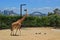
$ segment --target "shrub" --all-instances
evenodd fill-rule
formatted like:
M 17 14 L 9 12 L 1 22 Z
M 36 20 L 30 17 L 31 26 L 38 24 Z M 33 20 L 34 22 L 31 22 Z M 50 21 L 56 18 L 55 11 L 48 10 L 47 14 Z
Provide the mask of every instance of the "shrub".
M 22 24 L 22 26 L 29 27 L 40 27 L 45 26 L 43 27 L 48 26 L 50 26 L 60 28 L 60 16 L 53 14 L 55 15 L 45 16 L 39 16 L 41 17 L 33 16 L 28 16 L 24 21 Z M 0 15 L 0 29 L 4 29 L 9 28 L 11 27 L 11 23 L 16 21 L 22 17 L 20 16 L 10 16 Z

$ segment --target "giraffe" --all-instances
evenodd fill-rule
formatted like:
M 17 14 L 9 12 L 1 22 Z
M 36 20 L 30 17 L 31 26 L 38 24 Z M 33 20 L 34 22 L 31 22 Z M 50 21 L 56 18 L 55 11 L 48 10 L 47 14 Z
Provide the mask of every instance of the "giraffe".
M 20 19 L 15 22 L 14 21 L 11 25 L 11 37 L 13 34 L 13 36 L 16 35 L 16 34 L 19 28 L 20 34 L 21 36 L 21 32 L 20 28 L 21 30 L 21 25 L 22 23 L 28 15 L 27 13 L 28 13 L 26 9 L 25 12 L 26 10 L 26 14 Z M 15 34 L 14 34 L 14 30 L 16 30 Z

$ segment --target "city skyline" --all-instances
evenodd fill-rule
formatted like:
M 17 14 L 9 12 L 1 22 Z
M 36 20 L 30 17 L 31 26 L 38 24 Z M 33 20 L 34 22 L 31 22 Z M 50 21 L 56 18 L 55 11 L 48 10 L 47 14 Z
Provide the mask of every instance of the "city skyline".
M 0 10 L 6 10 L 6 9 L 10 10 L 14 10 L 14 12 L 19 13 L 20 13 L 20 4 L 28 4 L 22 8 L 25 9 L 27 8 L 29 13 L 30 13 L 34 11 L 39 11 L 43 13 L 52 12 L 55 8 L 59 8 L 60 10 L 60 6 L 59 3 L 60 5 L 60 0 L 1 0 L 0 3 Z

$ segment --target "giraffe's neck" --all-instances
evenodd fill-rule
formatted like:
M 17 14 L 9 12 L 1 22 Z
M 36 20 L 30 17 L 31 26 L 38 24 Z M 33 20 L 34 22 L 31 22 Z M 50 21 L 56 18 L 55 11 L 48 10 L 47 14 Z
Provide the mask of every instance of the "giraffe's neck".
M 26 16 L 23 16 L 23 18 L 21 18 L 21 22 L 23 22 L 25 20 Z
M 22 19 L 17 20 L 17 22 L 21 23 L 25 20 L 26 16 L 26 15 L 21 18 Z
M 20 23 L 22 23 L 25 19 L 27 15 L 28 12 L 26 10 L 26 15 L 22 17 L 22 18 L 17 21 Z

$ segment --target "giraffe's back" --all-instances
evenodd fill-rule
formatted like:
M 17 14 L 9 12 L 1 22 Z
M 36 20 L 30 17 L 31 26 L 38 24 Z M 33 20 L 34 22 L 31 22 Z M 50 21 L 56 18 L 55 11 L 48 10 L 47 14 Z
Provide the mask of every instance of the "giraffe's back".
M 11 29 L 21 28 L 19 27 L 21 27 L 21 23 L 15 22 L 13 23 L 12 24 Z

